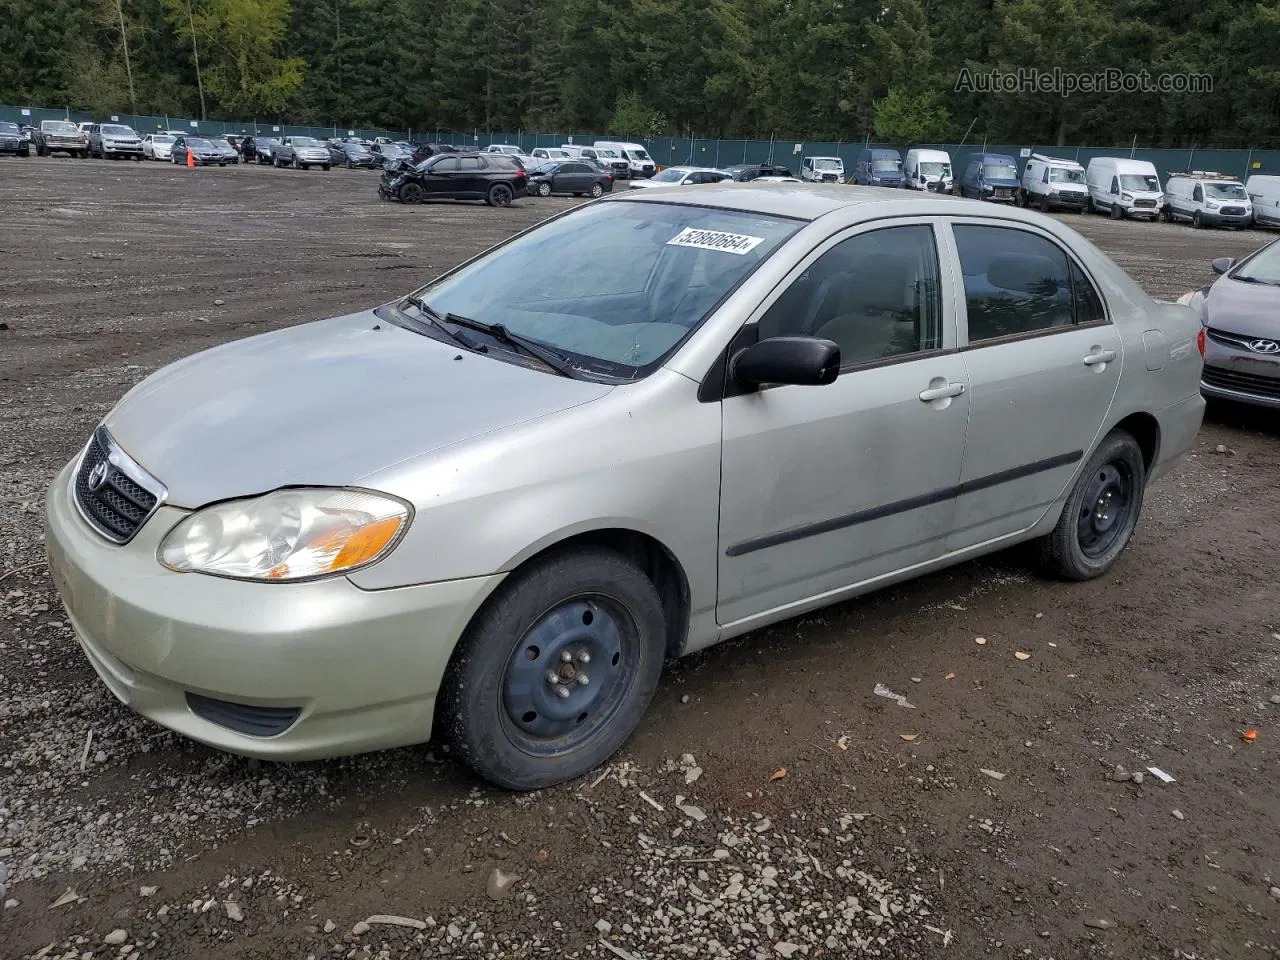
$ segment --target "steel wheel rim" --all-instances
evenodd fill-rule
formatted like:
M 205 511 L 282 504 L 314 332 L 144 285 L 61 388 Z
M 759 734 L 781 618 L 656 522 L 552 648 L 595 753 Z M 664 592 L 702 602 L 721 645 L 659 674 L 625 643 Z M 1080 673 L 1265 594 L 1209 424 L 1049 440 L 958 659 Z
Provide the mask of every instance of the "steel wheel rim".
M 1077 519 L 1077 536 L 1080 547 L 1086 558 L 1097 559 L 1112 550 L 1125 530 L 1134 504 L 1134 485 L 1132 471 L 1124 461 L 1113 460 L 1100 467 L 1089 480 Z
M 580 748 L 610 725 L 638 676 L 639 630 L 634 618 L 619 602 L 600 594 L 587 594 L 560 602 L 534 621 L 517 642 L 501 678 L 499 711 L 505 732 L 512 743 L 529 755 L 554 756 Z

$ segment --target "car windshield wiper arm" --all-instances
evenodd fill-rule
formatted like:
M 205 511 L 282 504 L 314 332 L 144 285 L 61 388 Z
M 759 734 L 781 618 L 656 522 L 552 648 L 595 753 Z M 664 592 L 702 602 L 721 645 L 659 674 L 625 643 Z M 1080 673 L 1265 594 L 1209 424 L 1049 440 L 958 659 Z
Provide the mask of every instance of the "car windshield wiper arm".
M 519 349 L 539 360 L 562 376 L 573 378 L 572 367 L 565 359 L 534 341 L 509 331 L 501 324 L 488 324 L 452 313 L 447 313 L 443 319 L 458 326 L 468 327 L 489 335 L 500 342 Z
M 442 332 L 454 342 L 473 352 L 483 352 L 485 348 L 480 344 L 475 343 L 471 338 L 464 335 L 457 331 L 449 329 L 444 323 L 444 318 L 423 299 L 415 295 L 410 295 L 404 298 L 404 302 L 415 306 L 427 319 L 434 328 Z

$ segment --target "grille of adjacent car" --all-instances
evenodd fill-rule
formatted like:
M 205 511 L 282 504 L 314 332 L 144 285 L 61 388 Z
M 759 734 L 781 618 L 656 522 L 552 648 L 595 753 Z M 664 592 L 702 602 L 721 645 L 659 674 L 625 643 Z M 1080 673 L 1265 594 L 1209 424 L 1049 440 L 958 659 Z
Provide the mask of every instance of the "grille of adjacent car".
M 284 732 L 296 721 L 302 709 L 296 707 L 267 707 L 242 704 L 208 697 L 186 691 L 185 699 L 192 712 L 203 719 L 236 732 L 255 737 L 271 737 Z
M 1157 202 L 1153 199 L 1138 199 L 1133 202 L 1133 206 L 1136 208 L 1140 207 L 1145 208 L 1154 208 Z
M 1203 382 L 1212 387 L 1245 392 L 1280 399 L 1280 364 L 1277 364 L 1277 378 L 1245 373 L 1214 366 L 1205 366 L 1202 375 Z
M 100 427 L 94 434 L 85 452 L 75 478 L 75 499 L 83 515 L 98 532 L 108 539 L 120 544 L 128 543 L 158 506 L 164 491 L 159 483 L 147 478 L 145 471 L 133 464 L 132 477 L 124 468 L 133 462 L 114 443 L 105 429 Z
M 1227 206 L 1221 208 L 1220 213 L 1225 216 L 1242 216 L 1246 213 L 1243 207 Z

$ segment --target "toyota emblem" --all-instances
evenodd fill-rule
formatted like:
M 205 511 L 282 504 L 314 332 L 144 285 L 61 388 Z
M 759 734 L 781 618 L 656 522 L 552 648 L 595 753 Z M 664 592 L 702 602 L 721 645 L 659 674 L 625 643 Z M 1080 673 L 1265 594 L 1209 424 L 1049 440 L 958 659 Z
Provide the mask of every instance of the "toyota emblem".
M 1249 349 L 1254 352 L 1264 354 L 1273 354 L 1280 353 L 1280 344 L 1273 340 L 1264 339 L 1260 339 L 1248 343 Z
M 90 491 L 96 493 L 103 487 L 106 482 L 109 469 L 109 465 L 107 460 L 101 461 L 92 468 L 88 478 L 88 487 Z

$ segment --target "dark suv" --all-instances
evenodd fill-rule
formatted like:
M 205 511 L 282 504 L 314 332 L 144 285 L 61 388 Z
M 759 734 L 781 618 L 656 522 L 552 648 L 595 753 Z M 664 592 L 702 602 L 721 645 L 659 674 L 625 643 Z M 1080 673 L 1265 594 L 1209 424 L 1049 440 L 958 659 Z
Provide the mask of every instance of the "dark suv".
M 740 182 L 748 182 L 761 177 L 789 177 L 794 176 L 787 167 L 767 164 L 737 164 L 722 168 L 724 172 L 731 175 L 732 180 Z
M 527 196 L 528 175 L 517 158 L 495 153 L 446 153 L 431 157 L 415 166 L 402 158 L 384 172 L 379 188 L 379 197 L 407 203 L 419 203 L 429 199 L 484 200 L 491 206 L 507 206 L 515 199 Z

